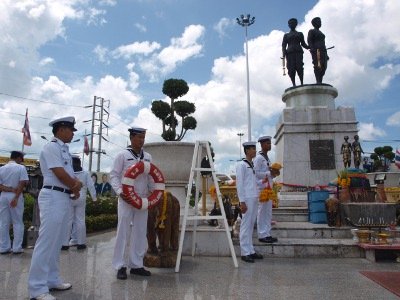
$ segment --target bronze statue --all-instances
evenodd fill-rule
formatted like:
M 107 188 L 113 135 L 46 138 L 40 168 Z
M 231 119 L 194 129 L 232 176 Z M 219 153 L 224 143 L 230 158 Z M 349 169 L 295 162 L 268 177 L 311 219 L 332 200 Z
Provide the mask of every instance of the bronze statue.
M 344 141 L 341 147 L 341 153 L 343 158 L 344 168 L 349 168 L 351 164 L 351 155 L 352 147 L 351 143 L 348 142 L 349 137 L 347 136 L 344 137 L 345 143 Z
M 288 20 L 288 25 L 290 29 L 290 33 L 285 33 L 282 43 L 282 47 L 283 61 L 286 57 L 286 65 L 288 70 L 288 74 L 292 82 L 293 86 L 296 86 L 295 79 L 296 71 L 299 77 L 301 85 L 303 85 L 303 76 L 304 72 L 303 63 L 303 51 L 302 47 L 309 50 L 309 46 L 305 42 L 303 33 L 296 31 L 295 29 L 298 23 L 297 19 L 292 18 Z
M 325 44 L 325 36 L 320 30 L 321 24 L 321 20 L 318 16 L 311 21 L 314 28 L 309 31 L 307 40 L 310 50 L 312 56 L 312 60 L 314 67 L 314 72 L 317 84 L 321 84 L 327 68 L 327 63 L 329 59 L 327 54 L 327 50 Z
M 360 136 L 356 135 L 354 137 L 354 142 L 352 143 L 352 147 L 354 164 L 355 168 L 359 168 L 361 161 L 361 153 L 364 153 L 362 149 L 361 145 L 359 141 L 359 137 Z

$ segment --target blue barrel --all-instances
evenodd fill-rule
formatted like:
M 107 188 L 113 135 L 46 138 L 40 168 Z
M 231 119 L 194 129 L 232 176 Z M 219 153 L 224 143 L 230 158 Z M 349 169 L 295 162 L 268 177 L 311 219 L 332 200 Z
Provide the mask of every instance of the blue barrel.
M 312 191 L 307 193 L 309 194 L 307 196 L 308 200 L 309 220 L 311 223 L 318 224 L 326 224 L 327 222 L 327 217 L 326 213 L 325 202 L 329 197 L 329 192 L 327 191 Z

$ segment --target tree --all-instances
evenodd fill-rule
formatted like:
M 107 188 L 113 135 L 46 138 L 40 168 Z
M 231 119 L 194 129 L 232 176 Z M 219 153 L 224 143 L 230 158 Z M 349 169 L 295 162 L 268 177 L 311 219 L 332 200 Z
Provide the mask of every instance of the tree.
M 384 146 L 382 147 L 377 147 L 374 149 L 374 153 L 370 154 L 370 158 L 374 160 L 374 170 L 382 168 L 385 172 L 387 170 L 387 166 L 386 162 L 388 161 L 390 162 L 394 160 L 395 155 L 392 151 L 394 149 L 390 146 Z
M 156 117 L 162 120 L 163 131 L 162 138 L 167 141 L 181 141 L 188 130 L 194 130 L 197 125 L 196 119 L 189 115 L 194 113 L 196 109 L 194 104 L 184 100 L 176 101 L 176 99 L 185 95 L 190 90 L 185 80 L 181 79 L 175 79 L 171 78 L 164 81 L 162 90 L 163 94 L 170 98 L 170 104 L 167 103 L 161 100 L 154 100 L 152 103 L 151 110 Z M 180 116 L 180 121 L 181 129 L 178 135 L 177 133 L 177 127 L 179 122 L 176 116 Z

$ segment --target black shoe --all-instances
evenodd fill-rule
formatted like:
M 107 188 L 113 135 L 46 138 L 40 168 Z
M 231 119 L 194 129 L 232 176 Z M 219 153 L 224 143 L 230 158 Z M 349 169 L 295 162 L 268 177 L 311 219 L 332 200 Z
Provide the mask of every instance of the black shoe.
M 117 279 L 124 280 L 128 279 L 127 278 L 126 267 L 122 267 L 118 270 L 117 275 Z
M 254 259 L 263 259 L 263 255 L 262 255 L 258 253 L 252 253 L 254 254 L 250 254 L 249 256 Z
M 87 248 L 88 247 L 84 244 L 78 244 L 77 247 L 78 250 L 82 250 Z
M 64 250 L 69 250 L 69 246 L 67 246 L 63 245 L 61 248 L 61 250 L 66 251 Z
M 266 243 L 274 243 L 278 241 L 278 239 L 276 238 L 274 238 L 270 236 L 269 237 L 265 237 L 258 240 L 261 242 Z
M 130 274 L 142 276 L 151 276 L 151 272 L 147 270 L 146 271 L 143 267 L 141 268 L 131 268 L 130 270 Z
M 0 252 L 0 255 L 6 255 L 11 253 L 13 251 L 9 250 L 8 251 Z
M 250 256 L 252 255 L 247 255 L 245 256 L 241 256 L 241 259 L 246 262 L 250 263 L 254 263 L 254 259 Z

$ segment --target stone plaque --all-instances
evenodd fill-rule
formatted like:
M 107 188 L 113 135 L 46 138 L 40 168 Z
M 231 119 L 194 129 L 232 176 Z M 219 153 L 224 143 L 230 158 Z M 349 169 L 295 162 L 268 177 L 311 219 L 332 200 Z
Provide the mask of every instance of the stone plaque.
M 311 170 L 324 170 L 335 169 L 334 140 L 309 140 Z

